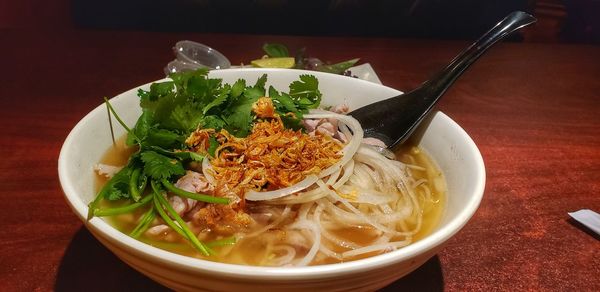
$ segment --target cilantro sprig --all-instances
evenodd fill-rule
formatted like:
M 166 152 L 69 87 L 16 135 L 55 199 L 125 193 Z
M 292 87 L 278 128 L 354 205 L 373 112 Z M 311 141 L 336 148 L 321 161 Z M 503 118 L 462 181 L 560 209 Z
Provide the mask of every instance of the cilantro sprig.
M 95 200 L 89 204 L 88 220 L 95 216 L 112 216 L 132 212 L 142 208 L 146 208 L 137 225 L 129 235 L 136 238 L 142 235 L 150 226 L 151 222 L 158 216 L 176 232 L 189 241 L 198 251 L 207 256 L 213 253 L 210 247 L 236 243 L 234 237 L 224 241 L 205 244 L 199 241 L 179 215 L 174 210 L 165 197 L 167 193 L 212 204 L 229 204 L 229 199 L 203 194 L 193 193 L 177 188 L 174 183 L 180 177 L 185 174 L 187 164 L 204 160 L 204 155 L 188 150 L 184 140 L 197 128 L 211 128 L 217 131 L 224 129 L 238 137 L 244 137 L 250 133 L 254 118 L 252 106 L 259 98 L 268 95 L 272 98 L 276 111 L 281 117 L 287 127 L 298 129 L 303 115 L 310 109 L 318 107 L 321 100 L 321 94 L 318 88 L 318 81 L 314 76 L 304 75 L 290 84 L 288 93 L 278 91 L 271 86 L 267 89 L 267 75 L 262 75 L 253 85 L 249 85 L 242 78 L 231 85 L 223 83 L 221 79 L 209 78 L 207 69 L 200 69 L 196 71 L 170 74 L 171 80 L 152 84 L 148 90 L 138 89 L 142 113 L 133 128 L 129 128 L 120 117 L 106 98 L 105 102 L 109 111 L 127 132 L 127 144 L 138 149 L 129 159 L 127 164 L 107 182 L 99 192 Z M 213 155 L 218 143 L 215 137 L 210 137 L 207 155 Z M 118 207 L 104 208 L 100 206 L 102 201 L 117 202 Z

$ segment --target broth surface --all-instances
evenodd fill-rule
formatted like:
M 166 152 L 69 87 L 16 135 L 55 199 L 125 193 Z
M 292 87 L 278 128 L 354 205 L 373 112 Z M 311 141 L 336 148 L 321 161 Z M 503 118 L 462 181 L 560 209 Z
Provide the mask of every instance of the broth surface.
M 263 265 L 270 265 L 262 261 L 272 255 L 276 255 L 279 251 L 272 244 L 272 240 L 263 240 L 267 237 L 286 237 L 285 231 L 276 228 L 258 237 L 240 240 L 235 245 L 214 248 L 218 254 L 208 257 L 204 257 L 185 240 L 178 236 L 171 236 L 169 241 L 155 240 L 144 235 L 139 238 L 141 241 L 156 247 L 180 254 L 214 261 L 238 264 Z M 423 219 L 420 231 L 412 237 L 412 244 L 431 233 L 437 226 L 442 216 L 446 202 L 446 189 L 445 180 L 441 172 L 424 151 L 413 145 L 405 145 L 395 153 L 398 160 L 409 165 L 414 165 L 418 167 L 410 167 L 409 171 L 415 180 L 426 179 L 431 195 L 423 196 L 428 199 L 423 199 Z M 373 229 L 363 226 L 346 227 L 331 231 L 334 235 L 348 241 L 366 245 L 377 237 Z M 116 141 L 115 146 L 109 148 L 99 163 L 119 166 L 125 165 L 129 157 L 137 149 L 125 146 L 125 137 Z M 133 213 L 105 218 L 108 222 L 122 232 L 127 234 L 134 229 L 139 219 L 146 209 L 142 208 Z M 337 259 L 322 255 L 315 258 L 311 265 L 338 263 Z M 100 175 L 96 175 L 96 186 L 97 192 L 106 183 L 107 179 Z M 379 254 L 381 252 L 375 252 L 352 257 L 347 260 L 354 260 Z M 222 239 L 220 236 L 210 236 L 200 239 L 205 242 Z M 330 248 L 335 252 L 343 252 L 340 247 L 331 245 Z M 105 207 L 117 206 L 117 203 L 103 203 Z M 424 189 L 417 188 L 417 192 L 425 192 Z M 159 224 L 158 219 L 154 221 Z

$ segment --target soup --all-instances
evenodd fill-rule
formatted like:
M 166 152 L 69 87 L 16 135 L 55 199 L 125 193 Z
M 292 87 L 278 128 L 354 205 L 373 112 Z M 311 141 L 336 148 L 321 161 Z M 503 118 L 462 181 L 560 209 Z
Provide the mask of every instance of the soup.
M 252 87 L 240 81 L 229 87 L 207 78 L 204 72 L 193 75 L 173 78 L 199 78 L 197 87 L 215 88 L 211 99 L 196 113 L 193 108 L 198 91 L 185 96 L 193 103 L 180 108 L 179 90 L 189 90 L 192 79 L 178 85 L 159 84 L 153 87 L 156 92 L 140 92 L 144 112 L 133 129 L 110 149 L 100 163 L 100 172 L 112 179 L 98 178 L 99 196 L 90 205 L 90 216 L 105 216 L 119 230 L 151 245 L 187 256 L 228 263 L 264 266 L 293 266 L 316 265 L 351 261 L 402 248 L 424 237 L 434 229 L 443 212 L 445 199 L 445 182 L 441 173 L 423 151 L 413 145 L 406 145 L 396 153 L 397 160 L 387 158 L 380 153 L 377 141 L 363 138 L 362 128 L 353 118 L 339 113 L 348 110 L 334 107 L 327 110 L 319 109 L 320 94 L 316 88 L 317 81 L 305 76 L 290 85 L 290 94 L 280 93 L 271 88 L 267 92 L 261 79 Z M 217 115 L 208 119 L 212 109 L 221 106 Z
M 395 154 L 398 160 L 409 166 L 407 170 L 415 182 L 420 182 L 420 187 L 416 187 L 422 206 L 422 221 L 420 229 L 411 236 L 411 243 L 421 239 L 433 231 L 439 222 L 444 210 L 446 195 L 445 179 L 435 164 L 423 150 L 410 144 L 402 146 Z M 218 249 L 219 255 L 208 257 L 204 257 L 184 239 L 180 237 L 160 238 L 152 235 L 142 234 L 139 239 L 147 244 L 182 255 L 229 263 L 249 265 L 276 265 L 269 261 L 269 252 L 276 253 L 270 240 L 261 240 L 260 236 L 240 240 L 233 246 L 226 246 Z M 360 225 L 355 226 L 345 226 L 330 231 L 339 240 L 364 246 L 368 246 L 376 239 L 371 228 Z M 135 149 L 125 145 L 125 138 L 120 138 L 114 146 L 110 148 L 102 158 L 101 163 L 111 165 L 125 165 Z M 136 226 L 146 209 L 140 209 L 134 213 L 115 216 L 107 218 L 110 223 L 123 233 L 130 234 Z M 382 253 L 384 251 L 373 251 L 342 259 L 323 254 L 317 256 L 311 265 L 328 264 L 358 259 Z M 341 246 L 327 242 L 323 242 L 331 250 L 339 254 L 352 249 L 351 247 Z M 285 236 L 279 226 L 274 226 L 265 231 L 265 237 L 280 236 Z M 96 185 L 98 190 L 107 182 L 106 176 L 96 175 Z M 250 233 L 259 229 L 264 229 L 265 225 L 254 228 Z M 215 236 L 212 240 L 222 239 L 224 237 Z M 158 218 L 154 224 L 160 224 Z M 297 205 L 292 209 L 298 209 Z

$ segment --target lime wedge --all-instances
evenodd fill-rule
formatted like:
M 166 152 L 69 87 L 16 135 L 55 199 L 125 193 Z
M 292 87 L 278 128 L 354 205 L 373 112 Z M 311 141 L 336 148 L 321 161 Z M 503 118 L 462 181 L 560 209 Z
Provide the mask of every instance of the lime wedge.
M 276 57 L 274 58 L 267 58 L 259 59 L 251 61 L 251 63 L 254 67 L 265 68 L 293 68 L 295 64 L 295 59 L 292 57 Z

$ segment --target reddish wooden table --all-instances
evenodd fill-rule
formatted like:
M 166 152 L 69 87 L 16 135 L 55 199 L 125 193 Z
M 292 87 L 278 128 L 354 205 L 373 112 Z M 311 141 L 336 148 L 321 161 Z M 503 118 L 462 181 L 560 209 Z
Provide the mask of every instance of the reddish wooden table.
M 487 187 L 480 208 L 468 225 L 435 257 L 418 270 L 384 290 L 406 289 L 415 290 L 559 290 L 600 291 L 600 240 L 568 219 L 567 212 L 585 208 L 600 209 L 600 46 L 503 43 L 494 48 L 467 72 L 442 100 L 438 107 L 464 127 L 480 148 L 487 167 Z M 447 62 L 465 46 L 466 42 L 384 39 L 293 37 L 121 32 L 78 32 L 0 31 L 0 255 L 0 291 L 92 290 L 105 291 L 142 289 L 159 290 L 163 288 L 125 265 L 94 239 L 66 205 L 57 177 L 57 159 L 61 144 L 73 125 L 106 96 L 112 96 L 138 85 L 163 77 L 162 67 L 173 58 L 169 48 L 178 40 L 189 39 L 205 43 L 220 50 L 236 64 L 261 56 L 263 42 L 281 42 L 294 49 L 305 45 L 310 54 L 332 62 L 358 57 L 373 66 L 384 84 L 403 90 L 414 88 Z

